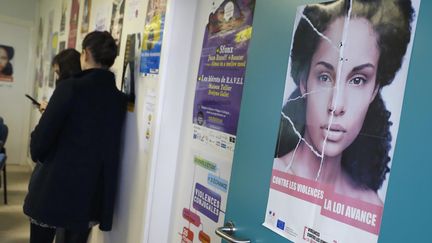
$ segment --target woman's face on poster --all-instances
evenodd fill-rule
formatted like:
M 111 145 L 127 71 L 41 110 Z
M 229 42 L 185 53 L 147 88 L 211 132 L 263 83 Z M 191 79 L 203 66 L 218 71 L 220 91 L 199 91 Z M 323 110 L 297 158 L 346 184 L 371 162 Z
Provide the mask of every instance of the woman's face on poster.
M 111 33 L 115 41 L 117 46 L 119 46 L 120 42 L 121 31 L 122 29 L 122 24 L 123 16 L 118 12 L 117 11 L 116 16 L 114 22 L 114 24 L 112 28 L 112 33 Z
M 379 56 L 379 50 L 377 46 L 377 37 L 367 19 L 358 18 L 351 19 L 348 26 L 345 41 L 341 45 L 344 29 L 344 18 L 339 18 L 330 24 L 324 34 L 329 40 L 321 38 L 316 51 L 312 57 L 308 78 L 306 82 L 301 82 L 302 93 L 308 92 L 306 103 L 306 120 L 305 139 L 316 149 L 322 153 L 325 140 L 324 155 L 330 157 L 338 157 L 355 140 L 361 129 L 369 106 L 377 93 L 376 82 L 377 67 Z
M 0 47 L 0 72 L 2 72 L 6 66 L 9 61 L 9 56 L 8 58 L 7 51 L 5 49 Z

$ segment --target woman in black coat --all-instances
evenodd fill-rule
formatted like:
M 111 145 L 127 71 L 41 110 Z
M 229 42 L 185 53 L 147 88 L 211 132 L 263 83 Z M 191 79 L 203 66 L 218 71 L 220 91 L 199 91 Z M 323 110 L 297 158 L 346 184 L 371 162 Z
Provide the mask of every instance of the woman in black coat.
M 37 163 L 30 180 L 29 189 L 24 205 L 24 213 L 30 217 L 31 223 L 30 243 L 52 243 L 56 227 L 66 228 L 66 241 L 73 239 L 75 243 L 87 242 L 88 235 L 92 226 L 99 224 L 99 228 L 104 231 L 111 231 L 115 195 L 117 186 L 117 174 L 120 158 L 120 145 L 121 135 L 127 104 L 126 98 L 116 87 L 114 74 L 108 70 L 113 65 L 117 52 L 117 47 L 113 38 L 108 32 L 100 32 L 96 31 L 88 34 L 84 39 L 82 44 L 81 65 L 83 71 L 72 78 L 60 82 L 54 92 L 47 107 L 38 124 L 32 133 L 30 147 L 32 159 Z
M 68 48 L 60 52 L 53 58 L 52 63 L 52 68 L 57 77 L 55 82 L 57 87 L 59 83 L 63 80 L 71 78 L 75 75 L 81 72 L 80 55 L 78 51 L 73 48 Z M 40 102 L 39 109 L 41 113 L 45 110 L 48 102 L 44 100 Z

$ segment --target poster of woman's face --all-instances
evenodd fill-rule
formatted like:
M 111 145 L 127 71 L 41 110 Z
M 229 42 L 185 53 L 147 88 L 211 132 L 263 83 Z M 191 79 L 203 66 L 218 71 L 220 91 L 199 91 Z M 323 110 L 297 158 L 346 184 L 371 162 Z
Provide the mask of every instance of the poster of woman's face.
M 13 69 L 12 60 L 14 56 L 14 48 L 6 45 L 0 44 L 0 82 L 13 82 Z
M 110 32 L 116 42 L 116 43 L 118 47 L 118 53 L 116 54 L 119 54 L 120 49 L 121 37 L 123 25 L 124 12 L 125 2 L 124 0 L 115 0 L 113 1 L 112 10 Z
M 337 0 L 329 2 L 298 6 L 291 45 L 283 103 L 280 115 L 280 125 L 274 160 L 267 212 L 277 212 L 277 217 L 266 216 L 265 226 L 292 241 L 359 242 L 377 242 L 382 220 L 388 181 L 390 176 L 408 70 L 413 38 L 416 27 L 416 18 L 420 4 L 419 0 Z M 309 225 L 318 234 L 311 237 L 302 234 Z M 372 220 L 365 220 L 366 216 L 359 215 L 370 215 Z M 276 218 L 285 224 L 275 223 Z
M 384 4 L 361 1 L 353 1 L 349 17 L 343 17 L 343 3 L 347 1 L 337 0 L 324 5 L 308 5 L 304 9 L 295 32 L 291 53 L 289 75 L 287 79 L 284 105 L 282 109 L 281 125 L 276 156 L 280 168 L 284 168 L 292 174 L 322 183 L 333 185 L 336 192 L 348 195 L 347 184 L 354 191 L 350 195 L 381 206 L 384 201 L 386 186 L 384 182 L 389 175 L 392 154 L 396 139 L 400 113 L 407 73 L 409 57 L 409 45 L 414 31 L 411 24 L 415 11 L 408 3 L 406 6 L 394 1 L 397 7 L 393 9 Z M 394 15 L 384 20 L 377 20 L 371 17 L 390 12 Z M 343 180 L 325 179 L 328 177 L 335 178 L 342 175 Z M 383 194 L 377 195 L 378 189 L 384 189 Z

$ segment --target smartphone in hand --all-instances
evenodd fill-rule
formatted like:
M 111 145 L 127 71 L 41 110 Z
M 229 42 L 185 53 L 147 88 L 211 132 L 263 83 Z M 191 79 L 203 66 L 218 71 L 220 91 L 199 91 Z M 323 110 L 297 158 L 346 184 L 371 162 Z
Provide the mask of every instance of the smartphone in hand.
M 29 95 L 27 94 L 24 95 L 33 102 L 31 103 L 35 105 L 38 107 L 39 108 L 41 104 L 35 99 Z

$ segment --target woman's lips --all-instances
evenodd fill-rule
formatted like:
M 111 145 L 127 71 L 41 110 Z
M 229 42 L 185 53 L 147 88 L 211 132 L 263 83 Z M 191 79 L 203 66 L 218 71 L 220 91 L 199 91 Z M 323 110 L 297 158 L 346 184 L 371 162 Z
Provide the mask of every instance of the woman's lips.
M 346 132 L 346 129 L 342 126 L 338 124 L 331 124 L 329 128 L 329 125 L 327 124 L 320 127 L 324 130 L 328 141 L 333 142 L 337 142 L 341 140 Z

